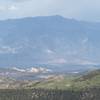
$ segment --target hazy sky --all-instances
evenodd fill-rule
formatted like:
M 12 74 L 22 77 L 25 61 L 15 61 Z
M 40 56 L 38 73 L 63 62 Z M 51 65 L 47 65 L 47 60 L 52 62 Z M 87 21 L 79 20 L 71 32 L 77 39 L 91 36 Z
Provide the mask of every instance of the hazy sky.
M 74 18 L 79 20 L 96 21 L 100 21 L 100 0 L 0 0 L 0 19 L 16 18 L 21 17 L 37 16 L 54 15 L 61 15 L 68 18 Z

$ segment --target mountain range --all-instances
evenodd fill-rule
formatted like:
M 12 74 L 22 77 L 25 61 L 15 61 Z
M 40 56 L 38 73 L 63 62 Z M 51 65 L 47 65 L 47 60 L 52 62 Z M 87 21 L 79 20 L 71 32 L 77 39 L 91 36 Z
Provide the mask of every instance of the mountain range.
M 54 15 L 56 16 L 43 16 L 26 18 L 16 19 L 1 20 L 0 23 L 0 67 L 29 67 L 37 65 L 86 65 L 99 65 L 100 59 L 100 52 L 99 54 L 100 48 L 100 23 L 94 22 L 90 22 L 80 21 L 73 19 L 68 19 L 58 15 Z

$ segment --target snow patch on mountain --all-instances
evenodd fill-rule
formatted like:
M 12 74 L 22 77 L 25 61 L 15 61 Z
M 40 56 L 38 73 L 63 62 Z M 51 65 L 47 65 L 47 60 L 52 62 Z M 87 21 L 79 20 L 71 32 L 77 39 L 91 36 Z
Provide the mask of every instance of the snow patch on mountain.
M 21 69 L 16 67 L 14 67 L 11 69 L 21 72 L 26 72 L 26 70 L 25 69 Z
M 33 67 L 27 69 L 23 69 L 15 67 L 11 68 L 16 71 L 20 72 L 33 73 L 44 73 L 51 72 L 51 70 L 49 69 L 44 68 L 40 67 L 39 68 Z
M 26 71 L 33 73 L 43 73 L 50 72 L 52 70 L 40 67 L 38 68 L 33 67 L 29 69 Z

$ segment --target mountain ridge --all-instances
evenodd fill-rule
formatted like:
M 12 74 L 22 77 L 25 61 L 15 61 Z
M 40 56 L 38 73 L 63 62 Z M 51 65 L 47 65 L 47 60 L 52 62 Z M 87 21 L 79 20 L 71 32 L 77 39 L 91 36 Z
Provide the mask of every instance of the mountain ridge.
M 67 19 L 57 15 L 58 16 L 51 16 L 39 17 L 29 18 L 15 19 L 3 21 L 0 21 L 0 66 L 34 66 L 34 64 L 60 64 L 99 64 L 99 59 L 100 55 L 98 53 L 100 48 L 99 41 L 100 43 L 99 36 L 100 29 L 99 28 L 100 24 L 96 23 L 83 22 L 72 19 Z

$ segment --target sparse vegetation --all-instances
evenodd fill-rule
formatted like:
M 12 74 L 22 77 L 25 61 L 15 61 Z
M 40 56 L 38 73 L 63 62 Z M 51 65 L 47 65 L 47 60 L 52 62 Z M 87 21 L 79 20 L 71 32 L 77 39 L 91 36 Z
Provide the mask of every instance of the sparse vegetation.
M 25 87 L 18 89 L 19 88 L 1 89 L 0 92 L 0 100 L 100 100 L 100 94 L 99 96 L 100 90 L 100 70 L 96 70 L 98 71 L 94 71 L 79 77 L 74 76 L 66 77 L 66 76 L 64 77 L 60 75 L 60 76 L 51 77 L 45 80 L 37 81 L 33 82 L 30 84 L 26 84 Z
M 66 90 L 50 89 L 39 89 L 41 88 L 37 89 L 26 89 L 16 90 L 18 89 L 14 90 L 15 89 L 7 90 L 0 90 L 0 100 L 100 100 L 100 94 L 99 96 L 100 91 L 100 87 L 96 87 L 92 88 L 86 89 L 79 91 L 70 90 Z

